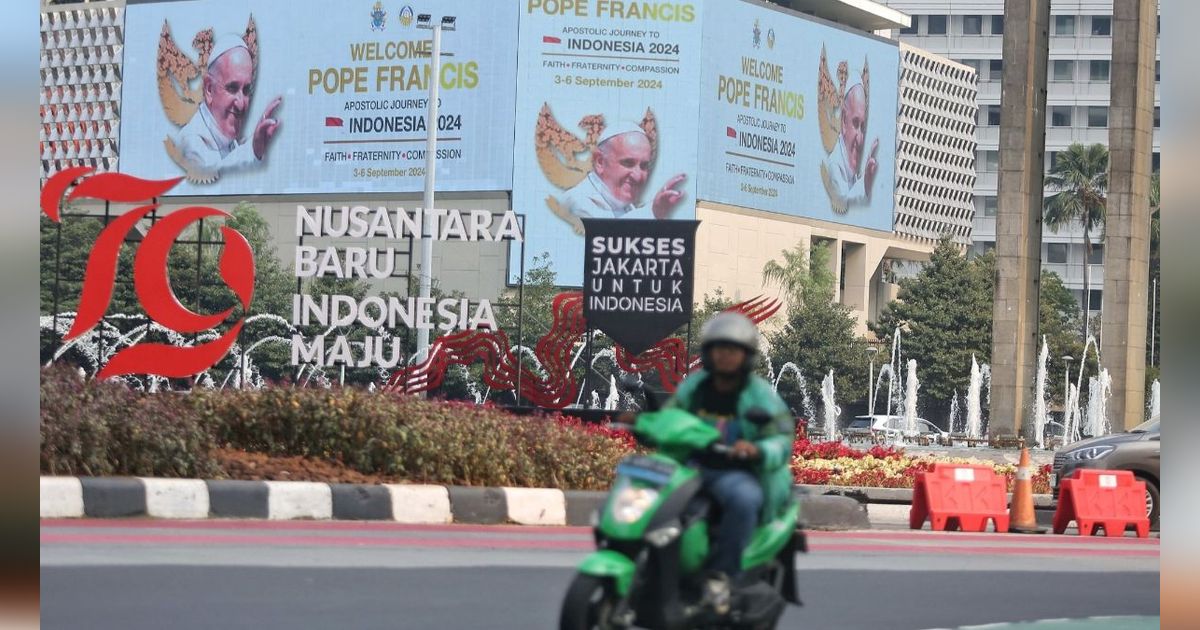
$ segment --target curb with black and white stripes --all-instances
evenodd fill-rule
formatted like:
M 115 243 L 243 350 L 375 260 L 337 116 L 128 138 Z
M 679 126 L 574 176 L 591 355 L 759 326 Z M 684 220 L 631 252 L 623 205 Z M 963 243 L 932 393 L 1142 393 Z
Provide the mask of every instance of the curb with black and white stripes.
M 450 523 L 544 525 L 589 525 L 592 512 L 600 507 L 607 493 L 525 488 L 488 488 L 429 485 L 368 485 L 289 481 L 257 481 L 100 477 L 65 477 L 43 476 L 40 480 L 40 518 L 98 518 L 147 517 L 173 519 L 248 518 L 279 520 L 311 519 L 356 520 L 377 520 L 416 524 L 446 524 Z
M 118 477 L 79 477 L 43 476 L 40 480 L 40 518 L 113 518 L 146 517 L 172 519 L 240 518 L 280 520 L 371 520 L 418 524 L 504 524 L 558 526 L 587 526 L 606 500 L 607 492 L 562 490 L 549 488 L 473 487 L 397 484 L 369 485 L 292 481 L 251 481 Z M 855 530 L 871 528 L 866 505 L 847 497 L 818 495 L 799 487 L 797 493 L 805 528 L 835 530 Z

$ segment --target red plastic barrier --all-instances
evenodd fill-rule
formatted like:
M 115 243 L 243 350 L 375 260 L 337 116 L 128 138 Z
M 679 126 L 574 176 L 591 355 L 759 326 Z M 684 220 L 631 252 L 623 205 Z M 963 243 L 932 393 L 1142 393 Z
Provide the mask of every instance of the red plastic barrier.
M 988 520 L 992 519 L 995 532 L 1008 532 L 1009 518 L 1007 510 L 1006 480 L 996 474 L 992 466 L 938 463 L 929 472 L 918 473 L 910 513 L 910 529 L 920 529 L 928 517 L 934 531 L 952 531 L 958 529 L 970 532 L 986 532 Z
M 1095 535 L 1102 527 L 1107 537 L 1122 537 L 1130 526 L 1134 527 L 1139 538 L 1149 537 L 1150 523 L 1146 512 L 1145 483 L 1136 479 L 1132 472 L 1126 471 L 1078 469 L 1070 478 L 1063 480 L 1053 523 L 1053 531 L 1057 534 L 1063 533 L 1071 521 L 1076 521 L 1081 536 Z

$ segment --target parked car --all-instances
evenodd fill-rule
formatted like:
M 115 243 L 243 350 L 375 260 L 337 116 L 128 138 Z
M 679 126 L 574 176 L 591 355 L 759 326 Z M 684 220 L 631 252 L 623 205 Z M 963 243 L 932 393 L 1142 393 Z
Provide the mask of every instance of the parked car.
M 1073 443 L 1055 455 L 1051 480 L 1054 494 L 1057 499 L 1062 479 L 1070 477 L 1076 469 L 1128 470 L 1146 484 L 1146 509 L 1152 527 L 1157 526 L 1160 514 L 1160 417 L 1156 415 L 1146 422 L 1128 431 L 1083 440 Z
M 900 415 L 864 415 L 852 418 L 843 431 L 843 435 L 849 440 L 860 439 L 875 441 L 880 440 L 897 440 L 904 434 L 905 422 L 904 417 Z M 907 437 L 925 437 L 941 443 L 948 443 L 951 435 L 931 422 L 919 417 L 915 420 L 917 427 L 916 434 Z

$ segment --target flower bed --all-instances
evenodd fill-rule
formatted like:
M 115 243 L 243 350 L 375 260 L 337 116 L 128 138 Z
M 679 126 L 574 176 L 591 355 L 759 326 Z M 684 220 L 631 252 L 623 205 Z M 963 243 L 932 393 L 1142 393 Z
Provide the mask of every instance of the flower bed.
M 972 458 L 938 458 L 926 456 L 912 457 L 901 455 L 880 457 L 868 454 L 861 457 L 848 456 L 832 458 L 797 458 L 792 461 L 795 481 L 802 484 L 829 485 L 892 488 L 914 488 L 917 473 L 930 470 L 935 463 L 955 463 L 993 466 L 997 474 L 1004 476 L 1011 491 L 1017 467 L 1011 464 L 1000 464 Z M 1051 466 L 1045 465 L 1034 471 L 1032 479 L 1033 492 L 1039 494 L 1051 492 L 1049 480 Z

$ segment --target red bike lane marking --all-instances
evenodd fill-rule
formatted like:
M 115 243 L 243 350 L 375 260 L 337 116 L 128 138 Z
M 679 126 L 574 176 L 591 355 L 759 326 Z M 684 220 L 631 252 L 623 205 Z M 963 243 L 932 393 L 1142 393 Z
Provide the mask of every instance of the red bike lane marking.
M 574 534 L 591 538 L 591 527 L 578 526 L 477 525 L 465 524 L 409 524 L 384 521 L 286 521 L 219 519 L 197 520 L 121 519 L 42 519 L 41 528 L 151 529 L 214 530 L 249 530 L 354 531 L 452 533 L 488 533 L 534 535 L 555 535 Z
M 40 537 L 42 544 L 72 544 L 199 545 L 260 546 L 389 547 L 439 548 L 578 550 L 591 549 L 595 545 L 589 540 L 552 540 L 477 538 L 448 538 L 329 536 L 312 536 L 290 535 L 270 537 L 234 534 L 228 535 L 181 534 L 125 534 L 119 533 L 79 534 L 43 533 Z
M 815 539 L 899 540 L 906 539 L 938 541 L 949 540 L 960 542 L 983 541 L 1040 544 L 1083 544 L 1160 546 L 1160 539 L 1131 537 L 1111 538 L 1098 536 L 1092 537 L 1073 535 L 1026 535 L 991 532 L 980 533 L 970 532 L 941 532 L 926 530 L 897 530 L 893 531 L 871 531 L 807 532 L 809 537 Z

